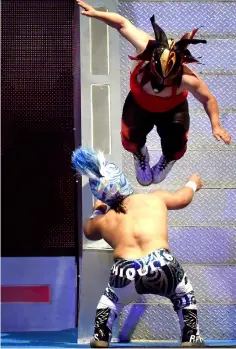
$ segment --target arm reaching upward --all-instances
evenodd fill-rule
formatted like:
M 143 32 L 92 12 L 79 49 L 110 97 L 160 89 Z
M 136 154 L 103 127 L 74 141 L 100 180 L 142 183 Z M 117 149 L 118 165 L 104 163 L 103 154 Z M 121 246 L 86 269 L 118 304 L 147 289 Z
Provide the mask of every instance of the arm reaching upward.
M 193 174 L 188 180 L 184 187 L 183 187 L 175 192 L 172 193 L 168 191 L 164 190 L 158 190 L 153 193 L 153 195 L 157 195 L 158 197 L 159 198 L 163 200 L 168 210 L 176 210 L 184 208 L 188 206 L 191 202 L 194 196 L 195 191 L 197 191 L 201 189 L 203 185 L 202 181 L 199 175 L 197 174 Z
M 119 33 L 135 47 L 138 53 L 141 53 L 145 49 L 147 45 L 149 40 L 154 40 L 150 35 L 138 28 L 133 25 L 129 20 L 122 16 L 116 13 L 95 10 L 92 6 L 81 0 L 77 0 L 78 5 L 83 8 L 82 14 L 88 17 L 94 18 L 104 22 L 111 27 L 116 29 Z

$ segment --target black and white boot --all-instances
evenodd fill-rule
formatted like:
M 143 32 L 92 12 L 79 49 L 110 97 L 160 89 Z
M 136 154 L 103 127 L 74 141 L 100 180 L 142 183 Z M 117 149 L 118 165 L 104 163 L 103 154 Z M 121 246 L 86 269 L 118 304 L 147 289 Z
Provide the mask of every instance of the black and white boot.
M 157 164 L 153 166 L 152 171 L 153 175 L 153 179 L 152 183 L 156 184 L 161 182 L 165 179 L 167 175 L 170 171 L 176 161 L 177 160 L 170 160 L 172 161 L 167 160 L 165 156 L 163 155 L 162 155 L 159 160 Z
M 133 153 L 135 170 L 136 174 L 137 181 L 143 186 L 147 186 L 151 184 L 153 179 L 152 176 L 152 171 L 150 167 L 149 160 L 150 160 L 148 150 L 146 146 L 143 146 L 137 153 Z
M 93 348 L 106 348 L 108 347 L 112 337 L 112 326 L 116 316 L 115 312 L 111 309 L 107 307 L 106 308 L 98 309 L 97 308 L 95 322 L 94 333 L 93 337 L 90 342 L 90 346 Z
M 182 321 L 184 322 L 184 326 L 181 331 L 182 333 L 182 340 L 181 347 L 188 347 L 195 348 L 206 347 L 206 346 L 202 337 L 200 336 L 199 331 L 197 309 L 183 309 L 178 312 L 179 317 L 181 312 L 182 316 Z

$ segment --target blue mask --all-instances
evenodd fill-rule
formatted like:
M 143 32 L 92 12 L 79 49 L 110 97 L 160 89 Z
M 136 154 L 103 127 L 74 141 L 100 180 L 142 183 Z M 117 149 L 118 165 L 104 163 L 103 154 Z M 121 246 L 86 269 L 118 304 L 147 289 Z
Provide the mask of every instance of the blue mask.
M 130 184 L 127 178 L 121 170 L 113 163 L 107 162 L 102 152 L 98 151 L 91 148 L 86 148 L 80 147 L 73 152 L 72 158 L 72 162 L 75 169 L 82 175 L 86 175 L 89 179 L 90 187 L 92 192 L 95 197 L 103 202 L 109 206 L 113 205 L 119 201 L 123 200 L 126 197 L 134 193 L 133 189 Z

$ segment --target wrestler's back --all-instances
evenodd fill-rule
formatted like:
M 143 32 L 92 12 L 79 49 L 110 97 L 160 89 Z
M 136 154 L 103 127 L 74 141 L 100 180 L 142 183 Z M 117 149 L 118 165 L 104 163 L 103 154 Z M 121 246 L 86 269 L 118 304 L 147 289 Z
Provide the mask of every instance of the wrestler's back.
M 103 238 L 114 250 L 114 258 L 140 258 L 159 248 L 169 248 L 168 242 L 167 219 L 168 212 L 164 202 L 155 195 L 151 194 L 138 194 L 127 197 L 123 202 L 127 210 L 127 214 L 117 213 L 113 210 L 110 210 L 103 218 L 100 225 Z

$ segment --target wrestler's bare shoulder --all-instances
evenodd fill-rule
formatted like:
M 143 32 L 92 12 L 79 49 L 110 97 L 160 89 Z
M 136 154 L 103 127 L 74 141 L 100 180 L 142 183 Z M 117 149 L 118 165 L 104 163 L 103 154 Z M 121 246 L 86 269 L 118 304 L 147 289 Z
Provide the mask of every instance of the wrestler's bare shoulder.
M 163 199 L 162 190 L 158 191 L 155 191 L 155 195 L 151 191 L 150 193 L 138 194 L 134 194 L 126 198 L 123 202 L 124 205 L 128 207 L 139 206 L 139 207 L 144 205 L 148 206 L 163 203 Z
M 189 66 L 183 65 L 183 73 L 181 85 L 185 87 L 188 86 L 194 86 L 200 82 L 201 78 L 198 73 L 197 73 L 188 67 Z

